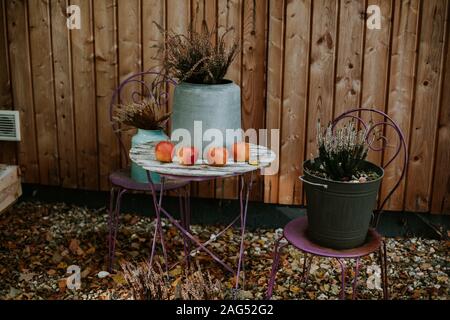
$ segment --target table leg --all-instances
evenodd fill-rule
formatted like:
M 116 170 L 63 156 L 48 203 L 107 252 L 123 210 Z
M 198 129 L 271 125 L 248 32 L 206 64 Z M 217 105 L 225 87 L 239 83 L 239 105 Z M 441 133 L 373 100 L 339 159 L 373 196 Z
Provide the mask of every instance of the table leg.
M 147 171 L 147 175 L 151 189 L 153 202 L 156 216 L 155 228 L 154 233 L 152 244 L 151 252 L 149 262 L 150 265 L 152 265 L 156 247 L 156 243 L 157 235 L 159 235 L 163 252 L 163 254 L 165 261 L 165 268 L 168 275 L 168 261 L 167 254 L 165 246 L 163 233 L 161 221 L 161 214 L 162 202 L 164 190 L 164 179 L 165 178 L 161 177 L 161 185 L 159 197 L 159 202 L 157 196 L 156 189 L 152 181 L 149 170 Z
M 187 224 L 186 210 L 185 206 L 186 196 L 184 190 L 181 190 L 179 194 L 179 201 L 180 215 L 181 225 L 186 229 L 188 229 Z M 183 234 L 182 233 L 183 238 L 184 256 L 185 261 L 186 265 L 186 269 L 189 269 L 190 265 L 190 258 L 189 260 L 190 255 L 188 245 L 188 238 Z
M 160 238 L 163 254 L 163 255 L 165 262 L 165 267 L 167 275 L 168 277 L 168 270 L 169 272 L 168 263 L 168 258 L 165 244 L 164 239 L 164 235 L 162 227 L 161 215 L 162 201 L 164 192 L 165 182 L 165 178 L 161 177 L 160 191 L 160 195 L 158 207 L 158 214 L 160 218 L 159 217 L 158 231 Z
M 249 194 L 251 190 L 253 177 L 253 171 L 250 177 L 250 181 L 246 185 L 247 187 L 245 197 L 245 204 L 243 195 L 244 191 L 245 180 L 243 175 L 241 175 L 240 203 L 241 231 L 241 239 L 239 255 L 237 270 L 236 275 L 236 282 L 235 287 L 236 291 L 239 287 L 239 284 L 241 269 L 243 267 L 244 259 L 244 247 L 245 233 L 247 213 L 248 203 Z

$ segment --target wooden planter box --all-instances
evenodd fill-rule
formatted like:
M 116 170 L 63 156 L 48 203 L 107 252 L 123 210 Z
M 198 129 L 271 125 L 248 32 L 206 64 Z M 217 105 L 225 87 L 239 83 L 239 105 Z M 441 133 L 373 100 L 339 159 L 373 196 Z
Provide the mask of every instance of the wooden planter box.
M 19 198 L 22 193 L 21 185 L 19 167 L 15 166 L 0 164 L 0 214 L 4 211 Z

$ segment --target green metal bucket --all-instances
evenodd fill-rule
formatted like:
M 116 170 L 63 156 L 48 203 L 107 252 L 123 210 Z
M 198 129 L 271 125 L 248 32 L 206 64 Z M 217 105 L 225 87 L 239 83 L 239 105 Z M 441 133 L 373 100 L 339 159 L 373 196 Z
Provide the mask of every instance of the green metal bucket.
M 308 237 L 313 241 L 322 246 L 335 249 L 348 249 L 357 247 L 361 245 L 365 242 L 373 211 L 376 206 L 377 197 L 379 189 L 384 173 L 383 169 L 376 165 L 366 161 L 365 160 L 364 167 L 378 173 L 379 178 L 375 180 L 362 183 L 358 183 L 340 182 L 322 178 L 313 175 L 308 172 L 309 160 L 303 163 L 304 175 L 302 178 L 306 194 L 307 204 L 308 228 Z

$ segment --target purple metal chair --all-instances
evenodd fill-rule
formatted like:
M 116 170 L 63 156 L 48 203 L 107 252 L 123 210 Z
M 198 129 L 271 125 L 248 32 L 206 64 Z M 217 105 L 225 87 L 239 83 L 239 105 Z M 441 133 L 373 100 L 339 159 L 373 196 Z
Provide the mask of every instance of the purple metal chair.
M 109 177 L 111 184 L 108 227 L 109 225 L 109 234 L 108 238 L 109 252 L 108 258 L 109 270 L 111 273 L 114 261 L 117 232 L 122 198 L 125 193 L 130 191 L 150 193 L 156 196 L 154 192 L 159 193 L 161 189 L 161 185 L 155 183 L 153 189 L 149 183 L 142 183 L 134 181 L 131 177 L 129 162 L 128 152 L 121 138 L 119 124 L 114 119 L 114 109 L 117 103 L 121 101 L 126 101 L 126 98 L 130 99 L 135 102 L 141 101 L 143 98 L 152 99 L 158 104 L 161 105 L 166 103 L 168 90 L 155 90 L 155 86 L 176 85 L 176 81 L 157 71 L 153 70 L 146 71 L 134 74 L 122 81 L 113 93 L 110 105 L 110 121 L 119 143 L 120 149 L 126 156 L 126 168 L 111 173 Z M 184 216 L 183 212 L 188 210 L 188 188 L 189 182 L 178 180 L 165 181 L 164 187 L 164 191 L 177 191 L 179 197 L 182 219 Z M 138 85 L 142 90 L 131 92 L 131 96 L 123 98 L 123 90 L 128 85 Z M 160 222 L 155 228 L 154 239 L 159 234 L 160 241 L 164 243 L 162 228 Z M 151 84 L 145 82 L 143 78 L 150 75 L 156 78 Z M 167 254 L 164 249 L 163 255 L 166 261 L 166 269 L 167 267 Z
M 385 135 L 372 140 L 369 138 L 376 133 L 375 129 L 384 129 L 384 133 L 388 127 L 394 130 L 397 142 L 396 149 L 392 158 L 387 161 L 384 168 L 390 165 L 403 149 L 403 167 L 399 178 L 394 186 L 381 203 L 378 210 L 374 211 L 371 227 L 369 230 L 366 242 L 361 246 L 353 249 L 345 250 L 336 250 L 323 247 L 314 243 L 308 239 L 307 235 L 308 221 L 307 217 L 302 217 L 295 219 L 287 224 L 283 231 L 283 235 L 275 242 L 274 257 L 266 298 L 271 298 L 282 249 L 289 244 L 304 253 L 304 260 L 302 274 L 302 280 L 306 281 L 312 258 L 317 256 L 337 259 L 341 267 L 341 287 L 340 298 L 345 300 L 345 277 L 346 267 L 345 260 L 352 259 L 356 260 L 352 298 L 356 298 L 357 288 L 357 278 L 359 273 L 360 259 L 365 256 L 378 251 L 384 300 L 389 298 L 388 291 L 387 264 L 386 246 L 381 236 L 376 230 L 380 216 L 386 203 L 398 187 L 406 172 L 408 157 L 407 148 L 403 133 L 396 123 L 387 115 L 380 111 L 373 109 L 360 108 L 351 110 L 345 112 L 335 119 L 332 123 L 333 128 L 341 120 L 350 118 L 356 120 L 362 127 L 369 128 L 360 115 L 364 112 L 370 113 L 370 118 L 375 114 L 382 116 L 382 120 L 373 124 L 367 133 L 366 139 L 369 143 L 369 148 L 374 151 L 382 151 L 386 148 L 388 140 Z M 381 141 L 381 147 L 374 146 L 373 141 Z M 283 239 L 287 241 L 281 243 Z

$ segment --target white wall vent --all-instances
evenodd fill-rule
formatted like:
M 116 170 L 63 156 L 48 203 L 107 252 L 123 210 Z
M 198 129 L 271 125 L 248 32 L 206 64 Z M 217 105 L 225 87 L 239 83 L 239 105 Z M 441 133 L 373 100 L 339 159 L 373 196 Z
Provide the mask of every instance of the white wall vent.
M 21 141 L 20 130 L 19 111 L 4 110 L 0 110 L 0 141 Z

